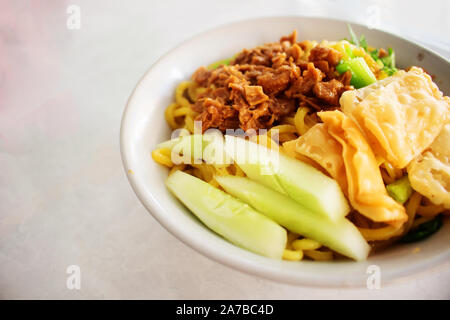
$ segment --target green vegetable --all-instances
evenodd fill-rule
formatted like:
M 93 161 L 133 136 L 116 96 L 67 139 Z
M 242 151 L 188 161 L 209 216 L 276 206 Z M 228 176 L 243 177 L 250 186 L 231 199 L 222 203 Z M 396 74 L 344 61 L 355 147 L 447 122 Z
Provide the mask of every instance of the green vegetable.
M 385 66 L 391 68 L 395 68 L 395 54 L 392 48 L 388 48 L 388 56 L 381 58 L 380 58 L 384 65 Z
M 383 67 L 384 66 L 380 58 L 379 57 L 379 49 L 377 49 L 370 51 L 366 50 L 375 61 Z M 381 61 L 381 65 L 380 63 Z
M 369 50 L 368 45 L 366 38 L 362 34 L 359 41 L 350 24 L 347 24 L 348 28 L 351 38 L 351 40 L 347 40 L 353 44 L 364 49 L 381 67 L 384 72 L 389 76 L 391 76 L 399 70 L 395 66 L 395 54 L 393 48 L 388 48 L 388 56 L 381 58 L 379 56 L 380 50 L 376 49 L 371 51 Z M 353 55 L 348 55 L 351 57 Z
M 357 37 L 352 28 L 350 24 L 347 24 L 348 30 L 350 34 L 351 38 L 351 40 L 349 42 L 357 46 L 360 46 L 360 44 Z
M 365 259 L 371 249 L 356 227 L 349 221 L 342 216 L 336 223 L 324 216 L 307 209 L 292 199 L 261 184 L 253 181 L 247 178 L 232 176 L 216 176 L 216 181 L 229 193 L 247 203 L 260 212 L 291 231 L 317 241 L 343 255 L 359 261 Z
M 396 67 L 395 66 L 395 53 L 392 48 L 388 48 L 388 56 L 380 58 L 379 55 L 381 50 L 377 49 L 370 51 L 366 50 L 371 56 L 380 66 L 384 72 L 385 72 L 390 76 L 394 74 L 398 71 Z
M 382 70 L 386 72 L 388 76 L 391 76 L 395 74 L 398 70 L 397 68 L 392 68 L 384 67 Z
M 178 154 L 183 155 L 181 154 L 189 155 L 189 159 L 197 158 L 201 160 L 203 148 L 207 145 L 203 141 L 203 136 L 199 134 L 190 135 L 180 136 L 164 142 L 160 143 L 156 146 L 157 149 L 162 148 L 166 148 L 172 150 Z
M 353 49 L 350 47 L 346 47 L 345 50 L 346 53 L 349 58 L 354 58 Z
M 368 51 L 368 45 L 366 39 L 364 35 L 361 35 L 359 42 L 359 46 L 363 48 L 367 53 Z
M 389 195 L 395 200 L 401 203 L 402 204 L 406 202 L 409 198 L 411 196 L 412 192 L 413 191 L 411 186 L 407 175 L 405 175 L 405 176 L 398 180 L 386 186 L 386 189 Z
M 341 74 L 349 70 L 350 70 L 352 74 L 351 83 L 356 89 L 361 88 L 371 84 L 377 81 L 375 76 L 365 61 L 363 57 L 353 58 L 345 61 L 341 61 L 341 63 L 335 68 Z
M 232 60 L 234 59 L 234 55 L 233 57 L 221 60 L 213 63 L 208 66 L 207 69 L 212 70 L 213 70 L 223 65 L 229 65 Z
M 350 210 L 348 203 L 341 189 L 335 180 L 327 176 L 315 168 L 298 160 L 286 156 L 279 152 L 240 138 L 227 135 L 225 137 L 225 151 L 246 174 L 249 178 L 290 197 L 295 201 L 307 208 L 324 216 L 334 221 L 344 217 Z
M 390 76 L 394 74 L 398 71 L 396 67 L 395 66 L 395 54 L 392 48 L 388 48 L 388 56 L 381 58 L 378 59 L 383 63 L 383 67 L 384 66 L 382 70 L 384 71 Z
M 412 230 L 401 239 L 400 242 L 406 243 L 417 242 L 415 241 L 420 241 L 427 238 L 438 231 L 441 227 L 443 223 L 441 215 L 438 215 L 437 217 L 430 221 L 424 223 L 418 226 L 416 229 Z
M 368 46 L 367 41 L 364 35 L 361 35 L 361 36 L 358 41 L 358 38 L 352 28 L 350 24 L 347 24 L 347 27 L 350 34 L 351 38 L 350 40 L 346 40 L 358 47 L 360 47 L 368 51 Z
M 262 214 L 256 211 L 246 204 L 222 191 L 199 179 L 181 171 L 176 171 L 168 177 L 166 184 L 170 191 L 196 215 L 205 225 L 231 242 L 241 247 L 264 256 L 277 259 L 281 259 L 287 240 L 287 234 L 286 230 Z
M 228 165 L 232 162 L 230 157 L 227 157 L 223 147 L 224 143 L 223 134 L 208 133 L 203 134 L 197 134 L 182 136 L 163 142 L 157 145 L 156 148 L 166 148 L 171 150 L 172 161 L 177 164 L 182 163 L 190 164 L 193 163 L 202 163 L 203 161 L 209 164 L 212 164 L 216 167 L 223 167 Z

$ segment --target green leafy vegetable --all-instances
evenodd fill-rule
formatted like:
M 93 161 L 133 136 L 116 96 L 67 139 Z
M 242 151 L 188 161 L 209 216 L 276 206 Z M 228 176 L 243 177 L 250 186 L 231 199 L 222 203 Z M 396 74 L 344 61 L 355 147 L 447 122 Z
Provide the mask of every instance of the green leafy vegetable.
M 228 193 L 246 203 L 266 216 L 291 231 L 297 233 L 314 240 L 346 256 L 358 261 L 365 260 L 370 250 L 370 248 L 367 243 L 353 223 L 343 217 L 336 221 L 332 221 L 327 217 L 310 210 L 300 204 L 288 196 L 274 190 L 257 182 L 253 181 L 248 178 L 233 176 L 217 176 L 216 180 Z
M 401 203 L 402 204 L 406 202 L 409 198 L 411 196 L 412 192 L 413 191 L 411 186 L 407 175 L 405 175 L 405 176 L 398 180 L 386 186 L 386 189 L 389 195 L 395 200 Z
M 382 70 L 389 76 L 391 76 L 397 72 L 398 70 L 395 65 L 395 54 L 393 48 L 388 48 L 388 55 L 384 57 L 380 57 L 380 49 L 374 49 L 370 50 L 366 38 L 362 34 L 358 41 L 358 39 L 351 26 L 347 24 L 351 38 L 352 39 L 348 41 L 358 47 L 362 48 L 380 65 Z M 353 56 L 349 54 L 349 57 L 353 57 Z
M 156 149 L 164 148 L 171 150 L 171 159 L 175 164 L 182 163 L 200 163 L 205 162 L 209 164 L 213 164 L 217 168 L 228 166 L 231 162 L 231 158 L 226 155 L 223 149 L 224 140 L 222 135 L 213 133 L 207 133 L 203 134 L 197 134 L 182 136 L 157 144 Z
M 349 70 L 352 74 L 351 83 L 356 89 L 361 88 L 376 82 L 377 79 L 365 61 L 363 57 L 353 58 L 342 62 L 335 68 L 341 74 Z
M 420 225 L 415 229 L 412 230 L 401 239 L 400 242 L 406 243 L 410 243 L 418 241 L 420 241 L 427 238 L 438 231 L 441 227 L 443 223 L 441 215 L 438 216 L 432 220 L 424 223 Z
M 371 51 L 368 51 L 366 50 L 371 56 L 374 60 L 378 62 L 378 61 L 382 61 L 379 58 L 379 49 L 375 49 Z
M 392 48 L 388 48 L 388 56 L 380 58 L 380 59 L 384 66 L 383 69 L 389 76 L 394 75 L 397 70 L 395 66 L 395 54 Z
M 227 135 L 225 137 L 225 151 L 245 173 L 247 177 L 291 198 L 310 210 L 326 217 L 332 221 L 338 221 L 347 215 L 350 210 L 348 203 L 342 191 L 336 181 L 332 179 L 313 167 L 305 163 L 284 155 L 283 154 L 247 140 Z
M 368 45 L 366 39 L 364 35 L 363 34 L 360 38 L 359 43 L 361 48 L 362 47 L 366 52 L 370 51 L 368 49 Z

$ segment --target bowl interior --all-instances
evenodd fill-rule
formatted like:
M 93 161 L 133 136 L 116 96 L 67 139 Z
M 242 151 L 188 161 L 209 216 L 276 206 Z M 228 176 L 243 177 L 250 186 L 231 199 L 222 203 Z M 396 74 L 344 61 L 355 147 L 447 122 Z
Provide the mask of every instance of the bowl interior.
M 143 77 L 130 98 L 122 119 L 121 138 L 121 147 L 123 162 L 130 182 L 141 201 L 154 217 L 168 230 L 182 241 L 203 254 L 220 262 L 246 272 L 279 281 L 295 284 L 322 286 L 366 286 L 368 265 L 376 265 L 381 268 L 383 284 L 413 275 L 449 261 L 450 255 L 450 223 L 444 223 L 444 227 L 436 234 L 427 240 L 414 244 L 398 245 L 372 256 L 365 262 L 342 261 L 334 262 L 315 262 L 309 261 L 299 262 L 277 261 L 262 257 L 232 245 L 208 229 L 200 222 L 169 193 L 164 184 L 168 171 L 151 160 L 150 153 L 156 144 L 170 138 L 170 131 L 164 119 L 164 109 L 173 100 L 175 86 L 181 81 L 189 78 L 198 66 L 205 65 L 231 56 L 244 48 L 250 48 L 263 43 L 277 41 L 281 36 L 290 34 L 294 28 L 298 30 L 298 39 L 323 40 L 337 40 L 348 37 L 347 24 L 341 21 L 315 18 L 293 17 L 277 17 L 242 21 L 214 29 L 201 34 L 185 42 L 160 59 Z M 398 66 L 403 67 L 419 65 L 435 76 L 435 80 L 444 94 L 449 92 L 450 64 L 443 58 L 411 42 L 389 34 L 357 25 L 352 25 L 356 35 L 364 34 L 372 47 L 391 47 L 395 49 Z

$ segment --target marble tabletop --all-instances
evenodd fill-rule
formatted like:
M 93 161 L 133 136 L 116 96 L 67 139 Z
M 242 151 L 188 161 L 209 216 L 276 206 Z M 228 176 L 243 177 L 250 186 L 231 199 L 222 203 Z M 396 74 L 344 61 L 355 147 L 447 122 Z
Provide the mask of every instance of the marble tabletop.
M 277 283 L 238 272 L 208 259 L 177 240 L 156 222 L 140 203 L 129 185 L 121 163 L 119 144 L 119 130 L 122 111 L 133 88 L 145 71 L 162 55 L 180 42 L 211 27 L 251 17 L 293 15 L 326 16 L 364 23 L 369 21 L 378 27 L 424 43 L 450 58 L 449 22 L 450 4 L 447 0 L 412 1 L 362 1 L 354 2 L 333 0 L 261 1 L 252 0 L 202 1 L 109 1 L 105 0 L 37 1 L 11 1 L 0 2 L 0 299 L 78 299 L 82 298 L 95 299 L 315 299 L 354 298 L 359 299 L 450 298 L 450 270 L 446 269 L 393 285 L 382 286 L 379 290 L 308 288 Z M 80 276 L 76 282 L 72 281 L 75 274 Z

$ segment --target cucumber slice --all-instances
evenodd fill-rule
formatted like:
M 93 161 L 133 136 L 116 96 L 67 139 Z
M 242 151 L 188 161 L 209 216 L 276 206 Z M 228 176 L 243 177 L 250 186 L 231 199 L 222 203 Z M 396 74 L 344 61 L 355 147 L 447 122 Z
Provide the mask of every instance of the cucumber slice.
M 160 143 L 156 146 L 156 149 L 162 148 L 171 149 L 171 157 L 172 161 L 176 164 L 183 163 L 201 163 L 203 150 L 206 144 L 203 140 L 203 136 L 200 134 L 196 134 L 192 135 L 180 136 L 179 137 Z
M 202 146 L 202 136 L 199 134 L 193 134 L 191 135 L 186 135 L 171 139 L 160 143 L 156 145 L 156 149 L 162 148 L 173 149 L 175 145 L 180 144 L 180 143 L 184 145 L 185 144 L 193 145 L 193 143 L 195 143 L 200 142 L 200 146 Z
M 305 207 L 311 210 L 327 217 L 333 221 L 337 221 L 346 216 L 350 209 L 347 201 L 337 182 L 333 179 L 327 176 L 315 168 L 296 159 L 286 156 L 279 152 L 246 140 L 227 135 L 225 138 L 225 150 L 228 156 L 232 158 L 246 174 L 249 178 L 290 197 Z
M 355 226 L 345 218 L 341 218 L 338 222 L 334 222 L 305 208 L 290 198 L 263 185 L 246 178 L 231 176 L 216 176 L 215 178 L 220 185 L 230 194 L 247 203 L 260 212 L 291 231 L 317 241 L 339 253 L 353 259 L 360 261 L 366 259 L 370 250 L 370 247 Z
M 176 171 L 168 177 L 166 184 L 170 191 L 185 205 L 209 228 L 234 244 L 261 255 L 276 259 L 281 259 L 287 240 L 287 234 L 286 230 L 276 223 L 241 201 L 197 178 L 181 171 Z
M 172 161 L 176 164 L 182 163 L 189 164 L 196 163 L 198 164 L 204 162 L 214 165 L 216 167 L 225 167 L 232 163 L 231 158 L 227 156 L 224 150 L 224 136 L 219 132 L 210 132 L 210 133 L 181 136 L 158 144 L 155 149 L 164 148 L 171 149 L 171 155 Z

